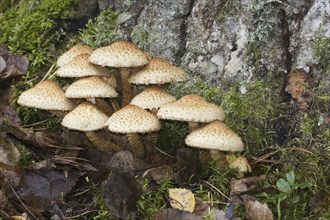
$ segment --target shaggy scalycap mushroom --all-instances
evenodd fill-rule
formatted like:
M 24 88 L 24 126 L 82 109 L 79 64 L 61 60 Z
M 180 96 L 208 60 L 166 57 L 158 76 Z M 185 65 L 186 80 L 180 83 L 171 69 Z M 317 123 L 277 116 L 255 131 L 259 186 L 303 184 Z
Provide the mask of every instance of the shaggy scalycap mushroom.
M 137 47 L 134 43 L 127 41 L 117 41 L 107 46 L 99 48 L 93 51 L 89 59 L 90 62 L 99 65 L 103 66 L 120 67 L 133 67 L 147 65 L 148 61 L 147 57 L 142 50 Z
M 56 75 L 59 77 L 77 77 L 96 76 L 110 76 L 110 74 L 106 69 L 99 66 L 93 64 L 88 61 L 88 59 L 90 55 L 88 54 L 83 54 L 77 56 L 70 61 L 70 62 L 65 65 L 61 67 L 56 71 Z
M 129 77 L 128 81 L 133 84 L 162 84 L 169 83 L 186 81 L 187 80 L 187 76 L 183 69 L 180 68 L 172 65 L 166 60 L 161 58 L 152 58 L 154 59 L 150 59 L 149 64 L 144 67 L 139 71 L 133 74 Z
M 230 169 L 231 168 L 238 169 L 238 171 L 244 173 L 251 172 L 251 167 L 248 162 L 246 158 L 242 156 L 237 157 L 232 163 L 229 164 Z
M 104 128 L 104 125 L 108 118 L 108 116 L 101 111 L 94 105 L 88 102 L 84 102 L 79 105 L 73 110 L 66 115 L 64 117 L 61 123 L 61 125 L 70 129 L 82 131 L 93 131 L 98 130 Z
M 154 86 L 149 88 L 148 88 L 143 91 L 137 95 L 133 98 L 130 104 L 136 105 L 145 109 L 157 109 L 162 105 L 166 103 L 175 101 L 176 99 L 175 97 L 161 88 Z
M 221 107 L 207 101 L 202 97 L 195 94 L 189 94 L 174 102 L 166 103 L 160 107 L 157 113 L 158 118 L 163 119 L 193 122 L 210 122 L 214 120 L 224 120 L 225 115 Z
M 195 130 L 188 135 L 185 140 L 186 145 L 193 147 L 207 149 L 211 150 L 228 151 L 243 151 L 244 145 L 240 137 L 225 124 L 223 122 L 216 120 L 202 127 Z
M 74 82 L 67 88 L 65 93 L 66 97 L 71 98 L 91 98 L 95 97 L 110 98 L 114 98 L 118 96 L 117 92 L 106 82 L 99 77 L 97 76 L 91 76 L 93 77 L 81 78 Z
M 86 54 L 90 55 L 92 52 L 93 51 L 92 48 L 86 45 L 81 44 L 77 44 L 71 48 L 66 52 L 59 57 L 57 61 L 57 66 L 61 67 L 67 64 L 68 63 L 77 56 L 82 54 Z
M 160 122 L 155 115 L 145 110 L 140 107 L 133 105 L 129 104 L 116 112 L 107 120 L 106 125 L 110 131 L 118 133 L 143 133 L 155 131 L 160 131 Z
M 74 105 L 65 95 L 64 91 L 57 82 L 55 82 L 50 80 L 46 80 L 39 83 L 34 87 L 23 92 L 19 97 L 17 102 L 21 105 L 29 107 L 47 110 L 53 110 L 68 111 L 73 109 Z

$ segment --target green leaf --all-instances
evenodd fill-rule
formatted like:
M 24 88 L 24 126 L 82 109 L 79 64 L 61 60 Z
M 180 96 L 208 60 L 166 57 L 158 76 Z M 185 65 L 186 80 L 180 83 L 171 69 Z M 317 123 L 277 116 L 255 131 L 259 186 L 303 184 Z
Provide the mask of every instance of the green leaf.
M 287 181 L 288 181 L 291 186 L 293 186 L 295 179 L 295 177 L 294 170 L 292 170 L 287 173 L 286 174 Z
M 300 199 L 300 196 L 298 195 L 294 195 L 291 199 L 291 203 L 294 204 L 298 203 Z
M 301 189 L 306 188 L 311 186 L 311 184 L 306 182 L 301 182 L 303 183 L 300 183 L 296 186 Z
M 280 191 L 288 194 L 291 193 L 292 189 L 290 185 L 287 181 L 282 178 L 281 178 L 277 180 L 276 185 L 279 190 Z

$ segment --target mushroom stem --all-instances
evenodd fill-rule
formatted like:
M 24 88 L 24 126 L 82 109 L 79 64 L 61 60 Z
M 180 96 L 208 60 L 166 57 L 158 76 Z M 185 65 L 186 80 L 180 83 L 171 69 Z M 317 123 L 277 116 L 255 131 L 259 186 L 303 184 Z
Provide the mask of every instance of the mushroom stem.
M 190 121 L 189 123 L 188 121 L 188 126 L 189 132 L 191 132 L 199 127 L 199 123 L 198 122 L 194 122 Z
M 96 104 L 96 98 L 94 97 L 89 97 L 91 98 L 87 98 L 85 99 L 93 104 Z
M 119 152 L 117 151 L 123 150 L 121 147 L 116 144 L 111 142 L 108 140 L 107 140 L 100 135 L 98 135 L 98 133 L 94 131 L 87 131 L 89 132 L 85 132 L 85 134 L 86 136 L 97 149 L 108 153 Z
M 131 147 L 131 151 L 133 155 L 142 158 L 144 158 L 145 154 L 145 149 L 144 145 L 141 140 L 139 135 L 136 133 L 127 133 L 126 135 L 129 143 Z
M 121 78 L 122 96 L 122 107 L 125 106 L 130 103 L 130 102 L 133 97 L 131 85 L 128 81 L 128 80 L 130 73 L 130 69 L 128 68 L 121 68 L 120 71 Z

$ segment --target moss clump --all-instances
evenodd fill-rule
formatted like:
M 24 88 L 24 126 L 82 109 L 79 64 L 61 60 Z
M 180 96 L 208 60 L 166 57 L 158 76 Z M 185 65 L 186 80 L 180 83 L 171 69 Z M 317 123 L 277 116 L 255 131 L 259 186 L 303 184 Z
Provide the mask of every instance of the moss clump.
M 87 24 L 85 28 L 81 31 L 78 37 L 72 40 L 72 43 L 84 43 L 94 48 L 105 46 L 113 42 L 117 36 L 116 30 L 116 26 L 117 26 L 116 22 L 118 15 L 118 14 L 111 9 L 107 9 L 107 10 L 102 11 L 98 17 L 94 20 L 90 19 Z

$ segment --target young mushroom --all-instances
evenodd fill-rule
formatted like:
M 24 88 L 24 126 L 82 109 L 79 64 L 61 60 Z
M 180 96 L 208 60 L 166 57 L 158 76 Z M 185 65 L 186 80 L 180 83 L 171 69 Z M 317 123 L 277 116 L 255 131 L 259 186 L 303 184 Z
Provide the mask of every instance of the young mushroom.
M 193 131 L 186 137 L 185 142 L 187 146 L 194 147 L 201 149 L 211 150 L 210 151 L 212 159 L 217 160 L 221 151 L 233 152 L 240 151 L 244 151 L 244 145 L 240 137 L 233 131 L 224 123 L 218 120 L 216 120 L 204 126 Z
M 232 162 L 229 165 L 230 168 L 237 169 L 239 177 L 244 177 L 244 174 L 252 171 L 251 167 L 248 162 L 246 158 L 243 156 L 239 156 Z
M 145 53 L 137 47 L 134 43 L 127 41 L 117 41 L 107 46 L 99 48 L 93 51 L 89 59 L 90 62 L 99 65 L 104 66 L 115 67 L 120 68 L 121 83 L 123 96 L 122 99 L 122 106 L 126 105 L 131 101 L 132 97 L 132 92 L 129 82 L 128 84 L 128 79 L 130 72 L 129 67 L 137 67 L 146 65 L 149 61 Z

